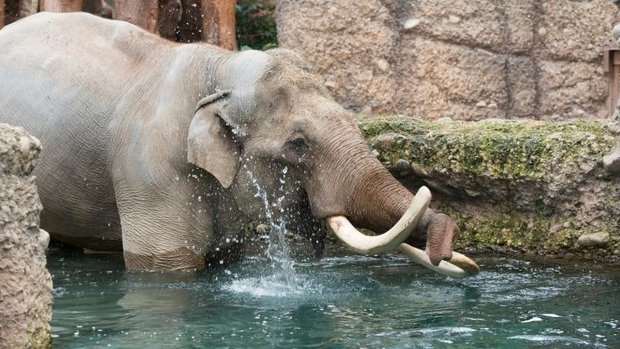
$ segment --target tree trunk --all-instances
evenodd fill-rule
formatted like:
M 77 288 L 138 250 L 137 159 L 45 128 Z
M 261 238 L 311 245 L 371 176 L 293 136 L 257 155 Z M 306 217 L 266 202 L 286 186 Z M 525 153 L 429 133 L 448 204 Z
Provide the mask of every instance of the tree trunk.
M 82 0 L 40 0 L 39 7 L 40 11 L 59 12 L 77 12 L 82 10 L 82 6 L 83 2 Z M 28 2 L 27 0 L 23 2 Z M 20 3 L 21 6 L 21 0 Z
M 159 4 L 157 24 L 158 32 L 161 37 L 171 40 L 175 40 L 178 27 L 184 8 L 182 9 L 180 0 L 160 0 Z
M 203 22 L 201 4 L 201 0 L 181 0 L 182 8 L 182 13 L 176 33 L 176 41 L 181 42 L 194 42 L 202 40 L 202 24 Z
M 141 1 L 131 0 L 116 0 L 115 5 L 115 15 L 116 19 L 126 21 L 139 26 L 153 33 L 158 33 L 158 10 L 159 8 L 157 0 L 145 0 Z
M 203 26 L 203 40 L 230 50 L 235 50 L 237 47 L 236 39 L 235 22 L 236 14 L 235 10 L 236 0 L 202 0 Z
M 19 17 L 22 18 L 29 16 L 36 13 L 38 9 L 39 4 L 39 0 L 20 0 L 19 3 Z
M 104 0 L 84 0 L 83 8 L 82 11 L 97 15 L 101 17 L 108 18 L 112 18 L 112 13 L 113 11 L 111 6 Z
M 0 27 L 1 29 L 4 25 L 4 0 L 0 0 Z

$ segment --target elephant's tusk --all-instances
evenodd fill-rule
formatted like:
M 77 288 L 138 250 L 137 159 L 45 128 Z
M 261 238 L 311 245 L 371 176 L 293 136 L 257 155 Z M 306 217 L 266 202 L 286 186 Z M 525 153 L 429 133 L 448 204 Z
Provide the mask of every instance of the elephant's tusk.
M 388 252 L 393 250 L 400 244 L 407 239 L 410 234 L 417 225 L 419 220 L 425 212 L 431 199 L 431 193 L 427 187 L 423 186 L 418 190 L 409 207 L 397 223 L 389 230 L 383 234 L 375 236 L 366 235 L 357 230 L 349 221 L 345 216 L 333 216 L 326 219 L 327 222 L 338 237 L 349 247 L 355 251 L 362 254 L 378 254 Z
M 453 257 L 448 261 L 441 261 L 438 266 L 433 265 L 425 252 L 419 249 L 402 242 L 397 249 L 401 252 L 413 259 L 417 263 L 425 267 L 441 274 L 457 278 L 461 278 L 473 275 L 479 271 L 478 265 L 472 260 L 464 255 L 457 252 L 452 252 Z

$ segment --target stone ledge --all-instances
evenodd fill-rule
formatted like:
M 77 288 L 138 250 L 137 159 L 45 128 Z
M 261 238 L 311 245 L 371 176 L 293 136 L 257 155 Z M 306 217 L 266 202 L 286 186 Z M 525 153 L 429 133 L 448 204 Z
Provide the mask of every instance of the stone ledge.
M 41 148 L 40 141 L 29 135 L 21 128 L 15 128 L 0 123 L 0 305 L 0 348 L 50 348 L 52 340 L 50 327 L 52 298 L 52 279 L 47 269 L 45 253 L 49 237 L 47 233 L 39 229 L 39 215 L 42 209 L 34 181 L 34 176 L 30 175 Z
M 41 144 L 39 140 L 29 134 L 22 127 L 13 127 L 7 124 L 0 123 L 0 174 L 4 175 L 8 174 L 21 175 L 29 175 L 35 165 L 35 160 L 41 150 Z
M 379 159 L 401 180 L 412 187 L 424 184 L 431 187 L 435 198 L 432 205 L 456 218 L 463 231 L 459 241 L 460 247 L 506 249 L 550 255 L 577 255 L 585 258 L 607 260 L 620 260 L 620 177 L 606 171 L 603 165 L 603 159 L 617 143 L 620 135 L 618 123 L 597 121 L 574 121 L 555 123 L 535 121 L 491 120 L 468 122 L 443 119 L 432 122 L 403 117 L 375 118 L 359 117 L 360 126 Z M 610 237 L 605 239 L 591 239 L 602 235 Z

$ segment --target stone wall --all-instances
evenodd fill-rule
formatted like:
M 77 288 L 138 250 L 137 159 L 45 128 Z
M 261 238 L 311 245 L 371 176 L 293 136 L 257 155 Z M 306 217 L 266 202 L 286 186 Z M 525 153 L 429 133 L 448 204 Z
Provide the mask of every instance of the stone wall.
M 326 84 L 338 101 L 348 108 L 366 113 L 398 113 L 432 119 L 444 117 L 467 120 L 491 118 L 530 118 L 550 120 L 572 118 L 602 118 L 609 114 L 606 105 L 608 85 L 602 69 L 602 45 L 611 39 L 611 32 L 618 10 L 610 0 L 585 0 L 577 1 L 555 0 L 494 1 L 484 0 L 458 0 L 446 1 L 418 0 L 406 1 L 384 0 L 279 0 L 276 7 L 279 45 L 300 52 L 325 78 Z
M 611 150 L 618 145 L 620 130 L 619 122 L 577 120 L 569 122 L 520 121 L 514 120 L 487 120 L 472 122 L 442 119 L 431 122 L 404 117 L 384 118 L 360 118 L 360 125 L 378 157 L 394 175 L 413 189 L 425 184 L 430 187 L 434 196 L 431 205 L 455 218 L 462 231 L 459 241 L 461 248 L 510 250 L 547 255 L 578 256 L 584 258 L 611 261 L 620 261 L 620 154 Z
M 44 348 L 51 347 L 51 331 L 49 323 L 51 319 L 52 291 L 51 277 L 46 268 L 45 251 L 49 242 L 49 235 L 44 231 L 39 229 L 39 215 L 42 208 L 31 173 L 41 148 L 40 141 L 29 135 L 21 128 L 13 128 L 5 124 L 0 124 L 0 348 Z

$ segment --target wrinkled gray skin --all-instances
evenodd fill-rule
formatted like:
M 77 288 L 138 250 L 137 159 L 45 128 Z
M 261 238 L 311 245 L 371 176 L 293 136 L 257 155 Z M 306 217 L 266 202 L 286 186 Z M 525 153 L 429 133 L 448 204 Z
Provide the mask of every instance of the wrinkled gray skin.
M 273 203 L 282 196 L 285 211 L 275 213 L 297 231 L 311 238 L 317 254 L 321 255 L 325 234 L 319 222 L 332 215 L 346 215 L 357 227 L 383 231 L 389 229 L 404 213 L 413 195 L 396 181 L 370 153 L 350 113 L 337 104 L 297 55 L 286 50 L 230 52 L 205 44 L 178 44 L 169 42 L 128 23 L 101 19 L 84 13 L 66 14 L 37 13 L 0 30 L 0 121 L 25 127 L 42 141 L 44 149 L 35 172 L 44 209 L 41 224 L 56 239 L 76 246 L 98 250 L 123 250 L 126 268 L 136 270 L 167 270 L 205 267 L 205 259 L 239 257 L 244 220 L 266 216 L 251 177 L 255 177 Z M 419 244 L 427 240 L 426 249 L 434 263 L 451 256 L 451 244 L 459 229 L 447 216 L 428 210 L 412 238 Z M 196 111 L 197 103 L 206 96 L 212 96 Z

